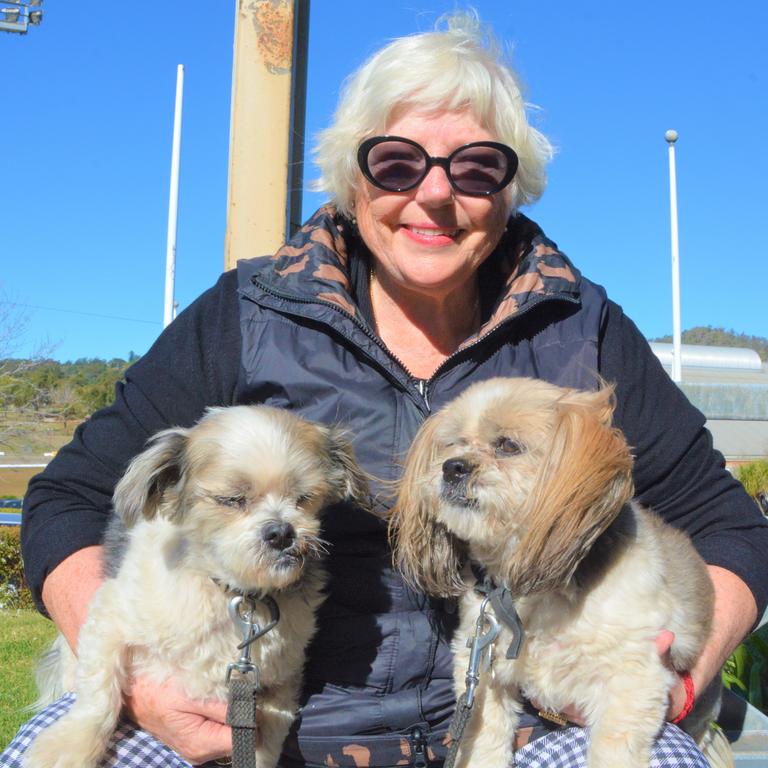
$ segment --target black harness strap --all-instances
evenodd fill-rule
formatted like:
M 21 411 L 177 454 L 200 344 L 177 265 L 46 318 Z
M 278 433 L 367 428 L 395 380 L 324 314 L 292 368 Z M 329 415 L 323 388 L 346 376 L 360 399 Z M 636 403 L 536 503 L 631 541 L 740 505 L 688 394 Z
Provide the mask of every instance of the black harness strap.
M 506 658 L 512 660 L 518 658 L 521 649 L 525 638 L 524 628 L 514 605 L 514 601 L 511 592 L 505 587 L 495 587 L 488 592 L 489 600 L 497 619 L 507 626 L 512 634 L 512 640 L 506 652 Z

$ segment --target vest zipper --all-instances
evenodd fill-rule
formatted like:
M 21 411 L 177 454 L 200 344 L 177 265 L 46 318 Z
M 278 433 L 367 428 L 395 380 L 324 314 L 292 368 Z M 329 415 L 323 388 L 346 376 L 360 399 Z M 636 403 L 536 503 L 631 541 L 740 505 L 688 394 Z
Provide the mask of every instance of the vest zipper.
M 510 322 L 523 316 L 543 302 L 553 300 L 565 301 L 569 303 L 578 304 L 580 300 L 567 296 L 544 296 L 529 303 L 523 310 L 512 316 L 505 319 L 467 346 L 454 352 L 440 364 L 429 379 L 418 379 L 412 374 L 404 363 L 388 349 L 381 339 L 356 317 L 342 308 L 337 304 L 322 299 L 301 297 L 294 294 L 285 294 L 274 289 L 252 276 L 249 281 L 268 294 L 284 300 L 305 304 L 318 304 L 332 308 L 351 321 L 390 358 L 395 361 L 416 385 L 415 389 L 419 392 L 422 402 L 430 414 L 431 410 L 428 394 L 429 385 L 441 371 L 454 359 L 487 339 Z M 384 369 L 389 378 L 399 384 L 403 383 L 391 372 Z M 347 340 L 352 341 L 346 334 L 342 334 Z M 412 392 L 415 387 L 409 387 L 407 391 Z
M 411 749 L 412 764 L 413 768 L 427 768 L 427 758 L 426 751 L 427 741 L 423 729 L 417 726 L 412 729 L 410 733 L 409 738 Z
M 252 276 L 251 283 L 257 286 L 266 293 L 284 300 L 305 304 L 317 304 L 332 308 L 351 321 L 390 358 L 395 361 L 408 376 L 412 384 L 417 381 L 416 387 L 410 386 L 406 389 L 411 394 L 415 388 L 422 396 L 422 400 L 429 412 L 429 405 L 421 391 L 421 387 L 417 382 L 421 381 L 415 377 L 401 360 L 388 349 L 381 339 L 356 317 L 333 302 L 315 298 L 306 298 L 292 294 L 285 294 L 275 290 Z M 402 381 L 390 371 L 384 369 L 389 378 L 402 386 Z M 348 335 L 341 333 L 349 342 L 353 341 Z
M 416 385 L 418 390 L 424 401 L 428 411 L 432 412 L 431 411 L 429 400 L 428 384 L 427 380 L 423 379 L 416 379 Z
M 533 300 L 518 313 L 506 318 L 465 347 L 455 351 L 444 360 L 437 368 L 429 379 L 425 381 L 425 388 L 429 385 L 440 372 L 444 368 L 454 359 L 487 339 L 509 323 L 523 316 L 542 303 L 548 301 L 564 301 L 569 303 L 578 304 L 580 300 L 567 296 L 544 296 L 540 298 Z

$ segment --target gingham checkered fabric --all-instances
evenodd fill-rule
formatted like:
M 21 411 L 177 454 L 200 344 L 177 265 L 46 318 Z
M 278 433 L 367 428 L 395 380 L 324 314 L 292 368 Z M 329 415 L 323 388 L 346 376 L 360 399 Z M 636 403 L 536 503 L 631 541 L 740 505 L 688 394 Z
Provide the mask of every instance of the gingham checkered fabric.
M 121 722 L 100 768 L 192 768 L 189 764 L 167 747 L 146 733 L 125 722 Z M 516 768 L 586 768 L 585 754 L 588 743 L 588 731 L 578 728 L 565 728 L 531 742 L 516 752 Z M 656 743 L 651 762 L 651 768 L 708 768 L 708 764 L 689 736 L 675 726 L 666 724 Z M 38 714 L 24 725 L 0 757 L 0 768 L 22 768 L 22 756 L 36 735 L 66 712 L 74 700 L 74 694 L 67 694 L 60 700 Z
M 125 721 L 120 721 L 100 768 L 174 768 L 192 768 L 189 764 L 169 748 L 151 736 Z M 0 756 L 0 767 L 5 768 L 22 768 L 22 756 L 38 733 L 59 719 L 70 707 L 75 699 L 74 694 L 68 693 L 56 702 L 43 710 L 22 726 L 7 748 Z
M 586 752 L 589 742 L 589 733 L 587 729 L 571 727 L 553 732 L 526 745 L 515 753 L 516 768 L 587 768 Z M 667 722 L 655 744 L 649 768 L 709 768 L 709 764 L 698 749 L 689 735 Z

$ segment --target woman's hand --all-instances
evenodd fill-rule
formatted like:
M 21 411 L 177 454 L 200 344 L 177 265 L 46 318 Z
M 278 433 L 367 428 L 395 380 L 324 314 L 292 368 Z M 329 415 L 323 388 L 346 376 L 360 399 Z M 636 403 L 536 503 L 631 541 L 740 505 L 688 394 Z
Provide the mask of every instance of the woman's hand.
M 682 677 L 676 674 L 676 680 L 672 688 L 669 692 L 669 704 L 667 709 L 666 718 L 668 721 L 672 721 L 682 712 L 686 702 L 687 695 L 684 683 Z M 674 641 L 675 635 L 669 630 L 663 630 L 656 638 L 656 647 L 660 657 L 666 666 L 672 669 L 672 665 L 670 655 L 670 649 Z
M 160 685 L 145 678 L 139 678 L 132 681 L 130 694 L 124 697 L 125 711 L 129 718 L 167 745 L 192 764 L 198 764 L 232 755 L 232 738 L 231 729 L 225 725 L 227 706 L 226 702 L 210 700 L 201 701 L 188 699 L 173 681 L 167 681 Z

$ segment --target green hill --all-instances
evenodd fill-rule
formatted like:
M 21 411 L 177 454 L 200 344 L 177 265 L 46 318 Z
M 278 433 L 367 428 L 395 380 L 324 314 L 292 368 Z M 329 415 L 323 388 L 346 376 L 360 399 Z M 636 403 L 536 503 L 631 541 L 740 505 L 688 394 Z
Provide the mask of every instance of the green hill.
M 737 347 L 744 347 L 752 349 L 757 352 L 763 362 L 768 361 L 768 338 L 744 334 L 722 328 L 717 328 L 710 326 L 700 326 L 681 332 L 681 340 L 683 344 Z M 671 335 L 650 339 L 650 341 L 672 343 Z

